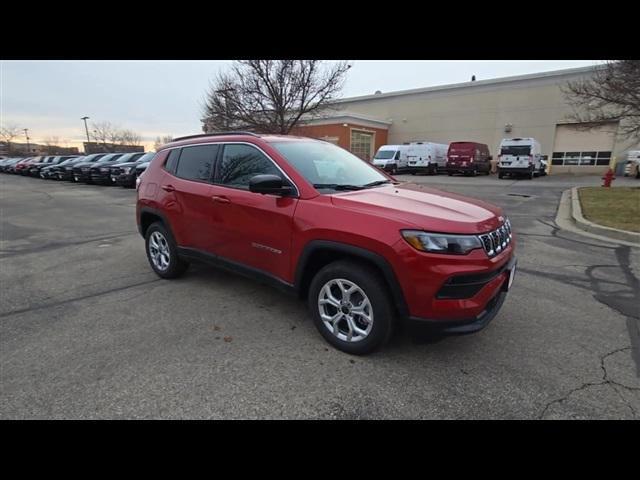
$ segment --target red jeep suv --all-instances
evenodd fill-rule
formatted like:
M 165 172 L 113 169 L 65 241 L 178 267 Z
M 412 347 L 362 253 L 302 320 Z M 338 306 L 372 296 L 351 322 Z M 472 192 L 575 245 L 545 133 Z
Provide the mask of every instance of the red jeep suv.
M 414 184 L 402 184 L 351 153 L 328 142 L 300 137 L 233 132 L 181 137 L 160 148 L 140 181 L 136 211 L 138 228 L 146 243 L 146 253 L 152 269 L 162 278 L 175 278 L 185 271 L 190 260 L 200 260 L 256 278 L 308 299 L 311 316 L 323 338 L 339 349 L 352 354 L 365 354 L 385 344 L 398 320 L 423 322 L 445 333 L 470 333 L 484 328 L 498 312 L 511 285 L 515 271 L 514 240 L 509 221 L 498 207 L 484 202 Z

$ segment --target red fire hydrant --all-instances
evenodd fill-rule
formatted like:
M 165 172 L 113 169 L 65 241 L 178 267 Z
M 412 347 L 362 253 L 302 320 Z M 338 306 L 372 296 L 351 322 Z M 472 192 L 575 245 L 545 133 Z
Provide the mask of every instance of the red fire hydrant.
M 604 181 L 602 186 L 605 187 L 610 187 L 612 182 L 615 178 L 613 171 L 610 167 L 603 177 L 602 176 L 603 181 Z

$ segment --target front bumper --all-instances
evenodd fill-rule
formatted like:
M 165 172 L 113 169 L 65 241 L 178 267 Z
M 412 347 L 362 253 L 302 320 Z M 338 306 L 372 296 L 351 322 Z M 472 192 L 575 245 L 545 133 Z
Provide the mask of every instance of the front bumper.
M 73 172 L 70 170 L 60 170 L 56 172 L 56 174 L 59 180 L 73 180 Z
M 92 182 L 90 172 L 74 171 L 73 172 L 72 178 L 77 182 L 93 183 Z
M 92 171 L 89 176 L 92 182 L 98 184 L 112 184 L 111 180 L 110 173 L 105 173 Z
M 511 272 L 516 268 L 517 261 L 514 255 L 505 266 L 501 267 L 499 276 L 500 280 L 499 287 L 491 296 L 480 313 L 474 316 L 462 319 L 450 320 L 422 318 L 423 317 L 409 317 L 409 320 L 420 327 L 442 334 L 467 334 L 476 332 L 485 328 L 495 317 L 498 313 L 507 296 L 510 286 Z
M 392 265 L 406 304 L 406 313 L 402 316 L 416 320 L 422 319 L 426 323 L 437 325 L 443 328 L 460 324 L 472 323 L 479 319 L 491 301 L 501 290 L 509 278 L 510 272 L 515 261 L 515 250 L 516 240 L 515 235 L 508 246 L 496 256 L 488 257 L 483 249 L 476 249 L 465 255 L 446 255 L 416 251 L 403 238 L 395 244 Z
M 111 179 L 114 179 L 116 184 L 122 186 L 131 186 L 131 187 L 135 186 L 136 178 L 136 174 L 134 173 L 122 173 L 114 177 L 113 175 Z

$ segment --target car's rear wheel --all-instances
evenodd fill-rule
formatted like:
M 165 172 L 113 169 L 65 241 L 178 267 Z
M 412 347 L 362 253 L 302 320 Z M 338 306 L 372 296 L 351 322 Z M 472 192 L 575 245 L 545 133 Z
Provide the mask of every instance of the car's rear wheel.
M 323 337 L 334 347 L 347 353 L 360 355 L 369 353 L 383 346 L 391 336 L 394 320 L 394 312 L 384 281 L 374 269 L 366 265 L 352 261 L 340 260 L 323 267 L 312 280 L 309 290 L 309 307 L 316 327 Z
M 155 273 L 163 278 L 175 278 L 183 274 L 188 267 L 188 263 L 179 257 L 177 250 L 177 246 L 172 236 L 162 223 L 156 222 L 151 225 L 147 230 L 145 236 L 146 253 L 150 264 Z

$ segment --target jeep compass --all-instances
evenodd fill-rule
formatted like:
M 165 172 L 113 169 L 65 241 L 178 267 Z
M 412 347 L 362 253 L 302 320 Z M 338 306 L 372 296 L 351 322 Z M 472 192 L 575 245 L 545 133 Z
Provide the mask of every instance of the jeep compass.
M 162 278 L 174 278 L 185 272 L 191 260 L 203 261 L 252 277 L 308 299 L 309 311 L 320 334 L 337 349 L 354 354 L 365 354 L 382 346 L 389 338 L 398 321 L 420 322 L 448 334 L 472 333 L 485 327 L 496 316 L 511 286 L 515 270 L 515 241 L 510 223 L 499 207 L 477 200 L 415 184 L 399 182 L 353 154 L 329 142 L 300 137 L 230 132 L 179 138 L 159 149 L 141 179 L 137 192 L 136 218 L 151 268 Z

